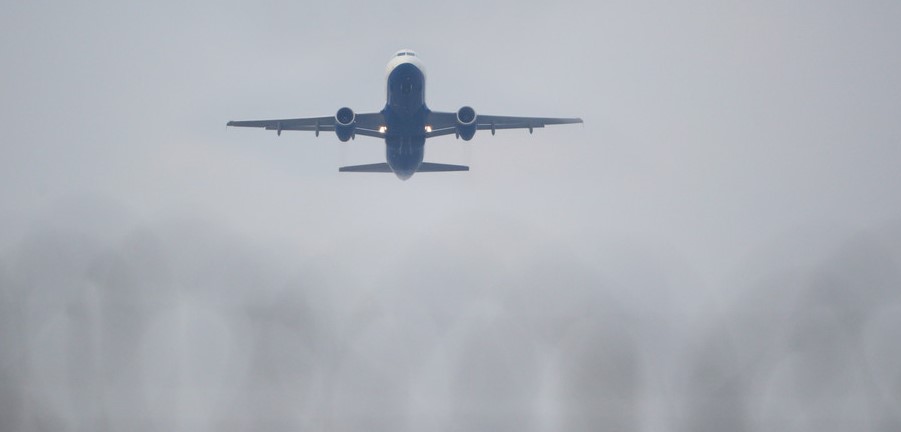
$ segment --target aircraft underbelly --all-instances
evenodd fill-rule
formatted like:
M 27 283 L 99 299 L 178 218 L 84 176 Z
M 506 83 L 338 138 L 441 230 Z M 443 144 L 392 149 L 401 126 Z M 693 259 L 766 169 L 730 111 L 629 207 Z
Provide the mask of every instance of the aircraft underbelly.
M 417 171 L 423 160 L 424 155 L 425 133 L 424 129 L 428 111 L 424 101 L 424 89 L 425 81 L 423 73 L 414 65 L 406 63 L 398 65 L 390 74 L 388 78 L 387 104 L 383 111 L 388 132 L 385 138 L 387 162 L 393 171 L 401 178 L 407 178 Z

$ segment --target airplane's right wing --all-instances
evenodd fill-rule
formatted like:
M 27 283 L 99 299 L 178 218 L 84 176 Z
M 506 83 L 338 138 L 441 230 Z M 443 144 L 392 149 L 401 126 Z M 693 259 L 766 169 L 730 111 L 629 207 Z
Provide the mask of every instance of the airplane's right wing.
M 226 126 L 241 127 L 252 127 L 263 128 L 267 130 L 276 130 L 279 135 L 284 131 L 290 130 L 295 131 L 309 131 L 316 132 L 317 136 L 319 132 L 335 132 L 336 120 L 334 116 L 326 117 L 301 118 L 287 119 L 263 120 L 237 121 L 229 121 Z M 355 115 L 355 124 L 354 133 L 358 135 L 369 136 L 380 138 L 384 138 L 384 133 L 380 132 L 379 128 L 385 124 L 384 117 L 381 113 L 360 113 Z
M 536 128 L 541 128 L 550 125 L 583 123 L 582 118 L 558 118 L 524 117 L 484 115 L 478 114 L 475 120 L 477 130 L 491 130 L 493 135 L 496 130 L 505 129 L 527 129 L 531 132 Z M 457 112 L 439 112 L 433 111 L 429 114 L 428 123 L 431 127 L 432 131 L 426 134 L 427 139 L 428 138 L 457 133 Z

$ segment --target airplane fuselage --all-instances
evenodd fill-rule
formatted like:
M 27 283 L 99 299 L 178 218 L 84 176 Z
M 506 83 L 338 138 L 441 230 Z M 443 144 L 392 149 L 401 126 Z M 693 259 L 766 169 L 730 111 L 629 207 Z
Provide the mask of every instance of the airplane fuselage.
M 403 55 L 399 54 L 388 63 L 387 78 L 386 106 L 382 111 L 387 129 L 385 133 L 386 153 L 387 163 L 399 178 L 406 179 L 412 176 L 423 162 L 426 136 L 426 122 L 430 111 L 425 103 L 425 72 L 421 63 L 416 56 Z

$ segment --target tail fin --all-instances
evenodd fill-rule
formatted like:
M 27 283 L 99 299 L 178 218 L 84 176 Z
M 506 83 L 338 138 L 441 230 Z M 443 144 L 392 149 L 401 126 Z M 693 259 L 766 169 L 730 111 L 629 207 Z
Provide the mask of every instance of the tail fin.
M 423 162 L 418 168 L 417 172 L 435 172 L 458 171 L 469 171 L 469 166 L 443 164 Z
M 338 172 L 368 172 L 389 173 L 393 172 L 387 163 L 377 163 L 373 164 L 349 166 L 340 167 Z

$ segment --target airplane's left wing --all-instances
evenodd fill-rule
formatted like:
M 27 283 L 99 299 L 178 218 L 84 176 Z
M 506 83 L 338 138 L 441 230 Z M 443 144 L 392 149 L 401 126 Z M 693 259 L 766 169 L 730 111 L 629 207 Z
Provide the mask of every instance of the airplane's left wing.
M 519 117 L 505 116 L 483 115 L 480 114 L 476 116 L 476 130 L 491 130 L 493 135 L 496 130 L 505 129 L 527 129 L 531 132 L 536 128 L 541 128 L 550 125 L 583 123 L 582 118 L 554 118 L 532 117 Z M 453 134 L 457 131 L 457 112 L 438 112 L 434 111 L 429 114 L 428 123 L 431 127 L 432 131 L 426 134 L 427 138 Z
M 284 131 L 313 131 L 318 136 L 319 132 L 331 132 L 335 131 L 336 120 L 334 116 L 327 117 L 298 118 L 290 119 L 261 120 L 239 121 L 229 121 L 226 126 L 241 127 L 250 127 L 263 128 L 267 130 L 276 130 L 279 135 Z M 380 113 L 360 113 L 355 115 L 355 125 L 354 134 L 381 138 L 385 135 L 379 131 L 379 127 L 384 125 L 384 116 Z

